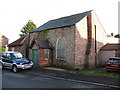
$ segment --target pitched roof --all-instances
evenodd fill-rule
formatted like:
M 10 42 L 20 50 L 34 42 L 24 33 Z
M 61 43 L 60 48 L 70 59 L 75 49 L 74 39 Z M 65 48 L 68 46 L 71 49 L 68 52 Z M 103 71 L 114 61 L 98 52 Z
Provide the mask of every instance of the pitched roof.
M 67 26 L 71 26 L 75 24 L 81 20 L 93 10 L 89 10 L 91 11 L 88 11 L 81 13 L 73 15 L 60 18 L 52 20 L 49 21 L 36 29 L 30 32 L 35 32 L 43 30 L 46 30 L 58 28 Z
M 40 47 L 38 48 L 45 49 L 53 49 L 53 47 L 48 40 L 33 40 L 33 41 L 30 46 L 31 49 L 34 43 L 35 43 Z
M 8 47 L 10 47 L 21 46 L 24 42 L 28 35 L 27 35 L 23 37 L 18 39 L 15 41 L 9 44 L 8 43 Z
M 103 46 L 100 50 L 105 51 L 116 50 L 120 50 L 120 44 L 107 44 Z
M 116 37 L 114 38 L 120 38 L 120 34 L 118 34 L 114 36 Z

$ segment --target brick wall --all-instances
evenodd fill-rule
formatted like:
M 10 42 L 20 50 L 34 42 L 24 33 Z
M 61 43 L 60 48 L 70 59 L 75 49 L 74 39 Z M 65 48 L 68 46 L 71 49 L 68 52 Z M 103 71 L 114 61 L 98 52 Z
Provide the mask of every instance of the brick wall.
M 75 44 L 74 33 L 74 26 L 70 26 L 70 27 L 59 28 L 57 29 L 49 30 L 48 35 L 49 40 L 51 44 L 52 44 L 54 48 L 53 53 L 53 61 L 55 62 L 69 64 L 73 66 L 74 66 L 75 60 L 74 62 L 75 58 L 74 59 L 75 55 L 75 52 L 74 54 L 75 49 L 74 42 Z M 64 37 L 66 42 L 65 55 L 65 60 L 60 60 L 56 59 L 56 43 L 58 38 L 61 38 L 59 37 Z
M 83 68 L 85 64 L 86 58 L 86 51 L 88 47 L 87 48 L 88 44 L 88 36 L 86 35 L 92 35 L 90 36 L 91 38 L 91 44 L 90 51 L 88 59 L 88 63 L 89 65 L 87 66 L 92 67 L 96 66 L 95 65 L 95 59 L 97 64 L 98 60 L 97 54 L 98 54 L 101 47 L 107 43 L 107 35 L 99 20 L 96 15 L 94 11 L 91 12 L 91 17 L 89 16 L 88 18 L 87 16 L 80 21 L 81 22 L 76 23 L 75 32 L 75 66 L 78 68 Z M 87 32 L 88 28 L 88 24 L 91 30 L 92 28 L 91 33 L 92 34 L 87 34 L 90 32 Z M 87 19 L 91 19 L 91 23 L 87 21 L 90 21 Z M 89 25 L 90 24 L 92 25 Z
M 50 30 L 48 31 L 47 38 L 54 48 L 53 53 L 53 63 L 56 63 L 69 64 L 72 66 L 74 66 L 75 61 L 73 60 L 75 60 L 74 56 L 75 58 L 74 54 L 75 56 L 74 50 L 75 52 L 74 42 L 75 44 L 74 35 L 74 26 L 70 26 L 70 27 L 59 28 Z M 64 37 L 66 42 L 65 55 L 65 60 L 56 59 L 56 43 L 58 38 L 61 38 L 59 37 Z M 41 40 L 41 38 L 40 38 L 38 33 L 31 33 L 30 36 L 30 45 L 31 43 L 34 39 L 37 40 Z M 30 53 L 29 58 L 33 58 L 31 57 L 32 55 L 32 53 L 31 48 L 29 53 L 29 55 Z
M 4 35 L 0 34 L 0 48 L 5 48 L 5 44 L 6 46 L 8 44 L 8 40 Z
M 49 30 L 47 35 L 46 36 L 46 37 L 53 46 L 54 47 L 53 54 L 53 62 L 56 63 L 68 64 L 77 68 L 83 68 L 85 66 L 86 52 L 86 51 L 88 47 L 88 38 L 90 34 L 91 36 L 91 45 L 88 59 L 89 67 L 94 67 L 95 65 L 95 60 L 97 60 L 97 54 L 98 54 L 101 47 L 106 44 L 107 35 L 104 29 L 98 19 L 93 10 L 91 14 L 88 18 L 87 16 L 80 21 L 81 22 L 75 23 L 77 24 L 72 26 L 61 28 L 53 29 Z M 65 60 L 60 60 L 56 59 L 56 43 L 58 38 L 61 38 L 59 37 L 64 37 L 66 42 L 65 56 Z M 37 32 L 35 33 L 31 33 L 30 36 L 30 42 L 31 44 L 32 40 L 37 39 L 35 40 L 39 40 L 42 38 L 40 38 L 38 33 L 40 33 L 41 32 Z M 91 30 L 88 35 L 88 24 L 89 25 L 90 25 Z M 90 17 L 91 18 L 90 23 L 89 21 Z M 32 56 L 30 53 L 30 57 Z M 89 23 L 87 23 L 88 21 Z
M 10 46 L 8 48 L 9 51 L 17 51 L 22 53 L 25 58 L 28 58 L 28 50 L 26 49 L 29 49 L 28 42 L 29 38 L 30 37 L 26 36 L 23 41 L 23 44 L 22 45 Z
M 85 55 L 87 40 L 87 22 L 86 24 L 87 20 L 86 17 L 81 20 L 83 21 L 81 21 L 76 24 L 75 31 L 75 67 L 78 68 L 83 68 L 84 66 Z

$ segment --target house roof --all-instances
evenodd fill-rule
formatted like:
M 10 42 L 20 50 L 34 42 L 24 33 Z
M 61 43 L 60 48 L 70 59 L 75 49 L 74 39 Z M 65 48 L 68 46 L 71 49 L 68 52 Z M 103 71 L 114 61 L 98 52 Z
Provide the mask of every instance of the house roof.
M 23 37 L 18 39 L 15 41 L 9 44 L 8 43 L 8 47 L 10 47 L 21 46 L 24 42 L 27 37 L 27 35 Z
M 107 44 L 103 46 L 100 50 L 105 51 L 116 50 L 120 50 L 120 44 Z
M 48 40 L 33 40 L 33 41 L 30 46 L 31 49 L 34 43 L 35 43 L 40 47 L 38 48 L 45 49 L 53 49 L 53 47 Z
M 81 13 L 73 15 L 60 18 L 48 21 L 48 22 L 42 25 L 36 29 L 30 32 L 35 32 L 43 30 L 46 30 L 58 28 L 67 26 L 71 26 L 75 24 L 81 20 L 93 10 L 89 10 L 91 11 L 88 11 Z
M 120 34 L 118 34 L 114 36 L 116 37 L 114 38 L 120 38 Z

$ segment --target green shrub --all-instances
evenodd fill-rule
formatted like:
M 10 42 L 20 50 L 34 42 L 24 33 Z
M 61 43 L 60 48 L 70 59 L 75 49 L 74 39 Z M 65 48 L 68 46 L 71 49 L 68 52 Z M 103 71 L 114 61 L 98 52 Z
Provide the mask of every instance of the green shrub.
M 6 51 L 6 48 L 0 48 L 0 53 L 1 53 Z

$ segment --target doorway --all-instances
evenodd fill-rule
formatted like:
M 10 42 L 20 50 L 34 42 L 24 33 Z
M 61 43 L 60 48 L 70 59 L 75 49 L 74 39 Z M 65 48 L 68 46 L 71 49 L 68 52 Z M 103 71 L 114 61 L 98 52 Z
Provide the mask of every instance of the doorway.
M 32 57 L 34 65 L 34 67 L 37 67 L 38 65 L 38 56 L 39 58 L 38 53 L 38 49 L 32 49 Z

